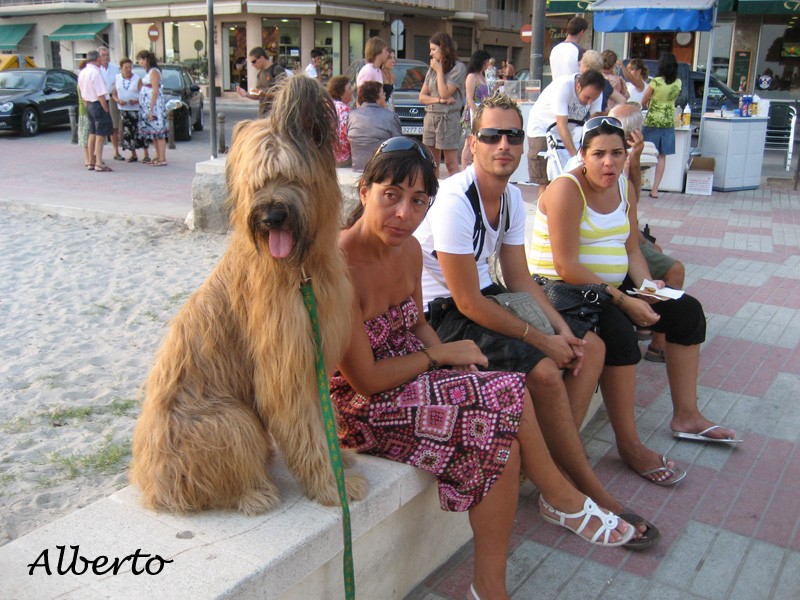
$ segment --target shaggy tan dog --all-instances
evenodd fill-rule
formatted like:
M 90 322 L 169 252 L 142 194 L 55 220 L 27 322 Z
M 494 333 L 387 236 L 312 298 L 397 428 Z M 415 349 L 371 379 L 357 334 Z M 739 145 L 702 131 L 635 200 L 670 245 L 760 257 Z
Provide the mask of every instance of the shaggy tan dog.
M 276 101 L 270 117 L 237 125 L 226 167 L 233 233 L 227 253 L 205 283 L 195 292 L 175 318 L 148 379 L 142 413 L 134 432 L 131 480 L 141 487 L 146 507 L 182 512 L 216 508 L 235 508 L 247 514 L 261 513 L 279 503 L 279 492 L 267 473 L 273 438 L 307 496 L 329 506 L 339 503 L 320 411 L 312 327 L 299 289 L 303 272 L 310 277 L 317 300 L 325 362 L 330 369 L 336 364 L 350 338 L 352 292 L 343 258 L 337 248 L 342 200 L 332 151 L 337 116 L 323 87 L 305 76 L 290 77 Z M 365 478 L 353 474 L 346 479 L 349 498 L 362 499 L 368 490 Z

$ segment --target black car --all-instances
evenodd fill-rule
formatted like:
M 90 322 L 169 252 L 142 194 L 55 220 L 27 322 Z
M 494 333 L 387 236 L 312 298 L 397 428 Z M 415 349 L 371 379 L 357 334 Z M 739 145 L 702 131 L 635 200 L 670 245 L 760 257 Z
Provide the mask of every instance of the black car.
M 17 130 L 24 136 L 34 136 L 44 127 L 70 124 L 69 107 L 78 107 L 77 78 L 72 72 L 60 69 L 29 68 L 0 71 L 0 130 Z
M 406 59 L 397 59 L 394 67 L 395 85 L 391 98 L 394 109 L 400 120 L 403 135 L 412 136 L 421 138 L 425 111 L 425 107 L 419 101 L 419 97 L 429 65 L 421 61 Z M 357 93 L 355 79 L 365 61 L 362 59 L 351 64 L 346 73 L 351 78 L 355 98 Z
M 179 141 L 191 141 L 193 131 L 202 131 L 204 127 L 204 98 L 199 86 L 195 82 L 186 66 L 178 64 L 164 64 L 159 66 L 162 73 L 162 79 L 161 86 L 168 111 L 173 111 L 174 117 L 175 139 Z M 144 77 L 145 70 L 137 66 L 132 69 L 140 77 Z
M 684 107 L 688 102 L 691 110 L 693 123 L 699 123 L 701 118 L 703 93 L 705 82 L 705 72 L 691 70 L 688 63 L 678 62 L 678 76 L 682 84 L 681 91 L 675 102 L 675 106 Z M 706 112 L 718 112 L 724 104 L 727 110 L 733 110 L 739 107 L 739 95 L 712 75 L 710 76 Z M 643 60 L 649 71 L 650 77 L 655 77 L 658 72 L 658 60 Z

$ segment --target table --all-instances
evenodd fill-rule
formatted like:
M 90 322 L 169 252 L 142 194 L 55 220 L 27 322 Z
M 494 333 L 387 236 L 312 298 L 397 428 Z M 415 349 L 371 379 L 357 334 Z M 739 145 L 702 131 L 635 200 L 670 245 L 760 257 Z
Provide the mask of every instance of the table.
M 684 189 L 685 170 L 688 162 L 691 149 L 691 140 L 694 126 L 682 126 L 675 129 L 675 154 L 667 155 L 665 165 L 665 171 L 659 186 L 659 191 L 665 191 L 683 193 Z M 648 190 L 652 189 L 652 184 L 655 173 L 655 166 L 643 172 L 642 181 L 642 188 Z
M 758 189 L 760 182 L 768 118 L 765 116 L 745 118 L 741 117 L 723 117 L 706 115 L 701 152 L 702 156 L 715 158 L 716 163 L 714 173 L 713 190 L 728 191 Z

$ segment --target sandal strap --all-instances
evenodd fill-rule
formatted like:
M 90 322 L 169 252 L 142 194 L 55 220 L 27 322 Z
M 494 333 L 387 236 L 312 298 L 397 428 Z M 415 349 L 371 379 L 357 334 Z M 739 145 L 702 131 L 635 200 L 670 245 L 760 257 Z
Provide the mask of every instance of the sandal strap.
M 597 541 L 600 536 L 603 536 L 603 543 L 608 543 L 611 533 L 619 525 L 619 517 L 615 514 L 610 512 L 606 513 L 602 511 L 596 503 L 590 498 L 586 496 L 582 511 L 575 513 L 566 513 L 558 510 L 553 507 L 542 497 L 541 498 L 544 507 L 559 517 L 560 525 L 565 526 L 567 519 L 575 519 L 583 517 L 581 525 L 572 531 L 588 540 L 582 533 L 593 517 L 599 518 L 601 524 L 590 540 L 593 543 Z

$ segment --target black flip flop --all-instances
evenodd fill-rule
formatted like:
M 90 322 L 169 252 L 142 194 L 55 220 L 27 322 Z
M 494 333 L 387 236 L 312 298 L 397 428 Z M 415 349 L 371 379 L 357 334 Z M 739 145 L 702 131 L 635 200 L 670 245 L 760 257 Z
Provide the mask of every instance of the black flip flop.
M 628 512 L 618 514 L 619 518 L 623 519 L 632 526 L 637 527 L 638 523 L 643 523 L 646 528 L 641 538 L 633 538 L 622 546 L 630 550 L 644 550 L 654 546 L 660 541 L 660 532 L 656 526 L 642 517 L 634 513 Z

